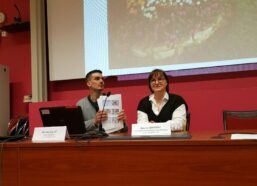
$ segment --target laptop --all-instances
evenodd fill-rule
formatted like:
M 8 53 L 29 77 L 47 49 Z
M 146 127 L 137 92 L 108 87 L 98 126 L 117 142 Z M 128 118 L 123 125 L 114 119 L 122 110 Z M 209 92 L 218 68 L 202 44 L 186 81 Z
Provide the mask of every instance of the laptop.
M 21 140 L 25 138 L 25 135 L 19 134 L 12 136 L 11 135 L 5 136 L 0 136 L 0 143 L 8 142 L 13 141 L 17 141 Z
M 64 106 L 60 107 L 49 107 L 41 108 L 39 109 L 41 117 L 43 124 L 44 127 L 57 126 L 67 126 L 67 128 L 68 132 L 71 137 L 76 136 L 83 135 L 86 131 L 82 111 L 80 107 L 76 106 L 72 107 L 67 107 Z

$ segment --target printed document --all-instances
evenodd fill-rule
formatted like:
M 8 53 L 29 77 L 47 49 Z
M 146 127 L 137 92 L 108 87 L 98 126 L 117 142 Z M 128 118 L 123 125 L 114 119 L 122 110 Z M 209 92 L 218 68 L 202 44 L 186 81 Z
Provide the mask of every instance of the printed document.
M 99 106 L 99 110 L 102 110 L 104 107 L 104 111 L 107 112 L 108 116 L 108 118 L 107 120 L 102 122 L 103 129 L 104 129 L 106 133 L 111 133 L 119 130 L 123 128 L 123 121 L 118 121 L 117 118 L 119 112 L 121 111 L 122 107 L 121 95 L 120 94 L 116 94 L 114 95 L 110 95 L 110 96 L 106 98 L 106 96 L 100 96 L 98 100 L 97 101 Z

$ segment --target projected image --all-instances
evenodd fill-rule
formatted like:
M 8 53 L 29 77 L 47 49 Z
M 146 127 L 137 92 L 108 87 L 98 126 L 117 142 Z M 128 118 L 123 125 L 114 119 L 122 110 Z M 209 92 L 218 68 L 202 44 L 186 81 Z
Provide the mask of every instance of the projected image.
M 115 69 L 169 65 L 180 64 L 203 63 L 217 61 L 236 60 L 246 58 L 256 58 L 257 54 L 257 40 L 256 34 L 257 26 L 256 22 L 257 2 L 253 0 L 246 0 L 244 1 L 236 0 L 148 0 L 108 0 L 108 36 L 109 58 L 109 69 Z
M 175 76 L 253 70 L 257 70 L 257 0 L 78 0 L 74 1 L 66 0 L 47 0 L 47 21 L 49 64 L 50 81 L 83 78 L 86 73 L 94 69 L 101 69 L 105 76 L 117 76 L 121 78 L 128 76 L 137 78 L 144 75 L 156 68 L 160 68 Z

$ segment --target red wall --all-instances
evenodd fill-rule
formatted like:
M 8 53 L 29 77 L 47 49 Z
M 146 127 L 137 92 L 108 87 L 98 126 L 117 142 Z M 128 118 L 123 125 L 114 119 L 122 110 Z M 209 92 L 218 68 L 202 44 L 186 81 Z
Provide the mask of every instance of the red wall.
M 30 40 L 30 32 L 21 32 L 17 33 L 11 33 L 6 36 L 8 37 L 0 37 L 0 64 L 8 65 L 10 72 L 10 91 L 11 113 L 11 117 L 22 116 L 27 115 L 27 105 L 23 101 L 23 96 L 31 93 L 31 63 Z M 7 18 L 5 24 L 9 24 L 13 23 L 13 17 L 18 15 L 18 14 L 14 6 L 15 3 L 19 7 L 21 14 L 22 21 L 28 21 L 30 16 L 29 13 L 29 0 L 0 0 L 0 10 L 6 14 Z
M 257 71 L 249 71 L 247 72 L 228 73 L 212 75 L 205 75 L 181 77 L 172 78 L 170 86 L 172 92 L 182 95 L 188 103 L 191 113 L 191 130 L 207 130 L 222 129 L 222 110 L 226 109 L 241 110 L 257 109 Z M 23 32 L 21 33 L 9 34 L 8 37 L 0 38 L 0 63 L 8 65 L 10 69 L 11 103 L 11 112 L 12 116 L 25 115 L 27 111 L 26 106 L 23 102 L 23 96 L 31 93 L 31 73 L 30 32 Z M 149 93 L 145 80 L 117 81 L 115 77 L 110 77 L 106 79 L 106 91 L 110 91 L 113 93 L 121 93 L 123 98 L 123 107 L 127 114 L 129 124 L 136 122 L 136 109 L 138 102 L 141 98 Z M 89 93 L 83 80 L 72 80 L 68 81 L 51 82 L 49 85 L 49 100 L 70 100 L 79 99 Z M 16 3 L 20 9 L 24 21 L 29 20 L 29 0 L 1 0 L 0 6 L 0 10 L 6 13 L 8 17 L 7 23 L 12 23 L 12 18 L 16 15 L 16 11 L 12 4 Z
M 194 131 L 209 130 L 223 130 L 222 110 L 228 109 L 235 110 L 249 110 L 253 109 L 257 110 L 257 71 L 249 71 L 247 72 L 242 72 L 207 75 L 203 75 L 182 77 L 175 77 L 171 78 L 170 88 L 171 92 L 176 93 L 183 96 L 188 103 L 191 114 L 191 123 L 190 130 Z M 146 80 L 117 81 L 115 77 L 110 77 L 105 80 L 106 87 L 106 91 L 111 91 L 113 94 L 121 92 L 123 100 L 123 105 L 128 117 L 128 123 L 131 124 L 136 122 L 136 110 L 139 100 L 144 96 L 149 94 L 149 92 Z M 89 93 L 83 80 L 72 80 L 68 81 L 54 82 L 50 83 L 50 92 L 49 96 L 51 100 L 79 99 Z

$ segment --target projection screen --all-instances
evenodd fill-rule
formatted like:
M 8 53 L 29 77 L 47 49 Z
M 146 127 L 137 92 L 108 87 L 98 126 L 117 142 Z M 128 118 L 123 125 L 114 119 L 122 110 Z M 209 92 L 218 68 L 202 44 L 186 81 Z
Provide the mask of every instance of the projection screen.
M 211 73 L 213 69 L 224 71 L 235 70 L 237 64 L 242 69 L 251 70 L 257 67 L 257 13 L 257 1 L 253 0 L 159 0 L 80 0 L 73 1 L 65 0 L 51 0 L 47 2 L 50 81 L 58 80 L 83 78 L 87 72 L 93 69 L 101 69 L 105 76 L 140 74 L 148 72 L 155 68 L 159 68 L 173 72 L 186 70 L 191 73 L 196 70 L 201 73 L 207 72 Z M 216 67 L 227 67 L 226 70 Z

